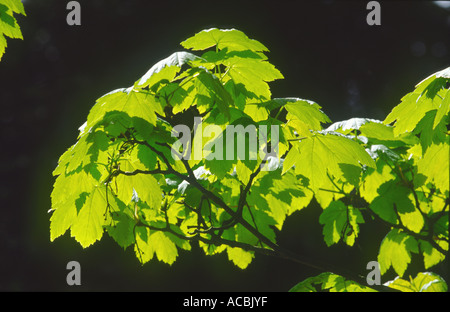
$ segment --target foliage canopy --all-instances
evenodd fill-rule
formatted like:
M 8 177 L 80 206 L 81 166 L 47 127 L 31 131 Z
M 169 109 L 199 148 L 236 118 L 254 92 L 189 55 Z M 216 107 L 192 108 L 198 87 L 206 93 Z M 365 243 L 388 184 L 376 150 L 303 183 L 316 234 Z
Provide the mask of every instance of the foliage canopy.
M 256 253 L 279 256 L 326 272 L 297 284 L 291 291 L 373 291 L 371 287 L 363 286 L 357 273 L 331 271 L 327 265 L 316 264 L 279 246 L 276 240 L 276 230 L 282 230 L 285 219 L 295 212 L 306 208 L 314 198 L 324 208 L 318 222 L 323 225 L 323 238 L 328 246 L 338 244 L 355 245 L 362 226 L 371 222 L 385 224 L 386 235 L 379 245 L 378 259 L 381 275 L 393 269 L 399 277 L 385 286 L 404 291 L 439 291 L 447 289 L 445 281 L 435 273 L 419 273 L 410 281 L 403 279 L 414 254 L 419 254 L 426 270 L 445 260 L 448 248 L 449 174 L 449 149 L 450 69 L 441 70 L 420 82 L 383 121 L 364 118 L 356 118 L 331 124 L 331 120 L 316 102 L 299 98 L 272 98 L 268 83 L 284 77 L 267 59 L 267 47 L 236 29 L 213 29 L 199 32 L 181 43 L 184 48 L 202 53 L 197 55 L 187 51 L 176 52 L 153 66 L 130 87 L 112 91 L 98 99 L 80 130 L 77 142 L 62 155 L 53 174 L 57 176 L 52 194 L 50 237 L 52 241 L 70 229 L 70 235 L 84 247 L 92 245 L 107 233 L 123 248 L 133 248 L 140 262 L 145 263 L 154 258 L 169 264 L 177 260 L 179 249 L 188 250 L 196 243 L 209 255 L 226 252 L 230 261 L 244 270 L 250 264 Z M 173 128 L 180 123 L 191 123 L 191 134 L 195 141 L 203 134 L 209 140 L 201 140 L 201 150 L 216 153 L 218 146 L 234 154 L 235 158 L 219 160 L 210 157 L 174 159 L 173 149 L 180 154 L 194 156 L 195 148 L 182 148 L 176 145 L 179 133 Z M 235 142 L 226 136 L 225 129 L 231 125 L 254 125 L 258 136 L 265 136 L 256 158 L 238 157 Z M 203 130 L 210 125 L 218 127 L 217 133 L 205 135 Z M 261 131 L 264 126 L 279 126 L 279 133 Z M 200 115 L 203 121 L 194 125 L 188 120 Z M 266 153 L 271 149 L 276 149 L 277 158 Z M 245 137 L 244 146 L 251 140 Z

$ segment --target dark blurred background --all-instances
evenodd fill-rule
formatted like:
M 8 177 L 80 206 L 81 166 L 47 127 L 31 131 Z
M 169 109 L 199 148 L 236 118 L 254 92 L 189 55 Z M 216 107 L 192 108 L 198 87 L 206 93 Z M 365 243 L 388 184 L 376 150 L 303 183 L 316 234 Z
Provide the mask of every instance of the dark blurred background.
M 81 0 L 81 26 L 67 26 L 66 0 L 25 0 L 24 4 L 27 16 L 17 16 L 24 37 L 24 41 L 8 39 L 8 46 L 0 64 L 0 156 L 0 291 L 286 291 L 304 278 L 321 273 L 285 260 L 259 255 L 246 270 L 241 270 L 228 261 L 226 254 L 208 257 L 196 248 L 191 252 L 183 252 L 172 266 L 154 261 L 141 266 L 130 248 L 124 251 L 105 234 L 101 241 L 84 250 L 67 234 L 51 243 L 49 239 L 50 195 L 54 178 L 51 174 L 60 155 L 77 140 L 78 130 L 96 99 L 114 89 L 131 85 L 156 62 L 181 48 L 179 42 L 208 27 L 237 28 L 270 48 L 269 59 L 283 74 L 286 79 L 271 83 L 273 97 L 295 96 L 316 101 L 333 121 L 357 117 L 383 119 L 405 94 L 413 89 L 414 85 L 430 74 L 449 66 L 450 46 L 450 11 L 426 1 L 380 1 L 382 11 L 381 26 L 367 26 L 367 1 L 197 1 Z M 279 244 L 299 253 L 362 273 L 367 262 L 376 259 L 376 247 L 372 242 L 379 242 L 386 233 L 370 228 L 362 228 L 360 247 L 350 248 L 339 246 L 326 248 L 318 221 L 320 207 L 312 206 L 288 218 L 279 238 Z M 81 265 L 81 286 L 67 286 L 66 281 L 66 263 L 76 259 Z

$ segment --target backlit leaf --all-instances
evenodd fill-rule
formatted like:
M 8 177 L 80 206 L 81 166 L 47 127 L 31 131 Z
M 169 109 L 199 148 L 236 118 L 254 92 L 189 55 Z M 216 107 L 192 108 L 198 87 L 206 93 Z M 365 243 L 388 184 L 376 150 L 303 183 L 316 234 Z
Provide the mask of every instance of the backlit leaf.
M 442 193 L 449 192 L 449 184 L 450 179 L 449 175 L 450 167 L 449 169 L 450 157 L 450 145 L 444 142 L 438 145 L 434 144 L 429 147 L 425 153 L 422 159 L 418 161 L 418 172 L 426 176 L 428 182 L 434 183 L 438 189 L 440 189 Z
M 351 140 L 341 136 L 330 134 L 317 134 L 298 143 L 298 150 L 301 152 L 295 164 L 295 172 L 304 176 L 309 179 L 309 184 L 319 202 L 324 206 L 328 206 L 332 199 L 332 194 L 324 190 L 337 190 L 330 179 L 343 179 L 346 172 L 346 166 L 353 166 L 360 169 L 363 164 L 373 168 L 376 164 L 362 146 Z
M 3 0 L 0 4 L 0 60 L 1 60 L 7 46 L 6 37 L 18 39 L 23 39 L 23 35 L 14 15 L 14 13 L 26 15 L 23 4 L 20 0 Z
M 198 50 L 203 50 L 215 46 L 220 50 L 227 48 L 228 50 L 241 51 L 245 50 L 260 51 L 269 51 L 264 45 L 257 41 L 249 38 L 241 31 L 234 29 L 222 29 L 212 28 L 210 29 L 201 31 L 192 37 L 182 42 L 181 45 L 187 49 Z
M 402 232 L 397 229 L 393 229 L 386 235 L 381 244 L 378 256 L 378 261 L 380 265 L 380 271 L 382 275 L 392 266 L 396 273 L 401 277 L 402 277 L 411 261 L 411 252 L 418 253 L 418 245 L 416 240 L 412 237 L 403 232 Z

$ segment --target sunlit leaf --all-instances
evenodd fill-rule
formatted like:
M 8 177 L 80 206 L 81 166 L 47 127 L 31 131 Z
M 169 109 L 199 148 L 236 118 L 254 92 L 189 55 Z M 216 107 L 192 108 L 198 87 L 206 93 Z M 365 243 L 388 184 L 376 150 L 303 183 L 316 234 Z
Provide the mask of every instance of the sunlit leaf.
M 23 35 L 14 15 L 14 13 L 19 14 L 26 15 L 23 4 L 20 0 L 3 0 L 0 4 L 0 60 L 1 60 L 7 46 L 6 37 L 17 39 L 23 39 Z
M 187 49 L 198 50 L 203 50 L 217 45 L 219 50 L 226 48 L 230 50 L 241 51 L 245 50 L 260 51 L 269 51 L 264 45 L 257 41 L 249 38 L 241 31 L 234 29 L 222 29 L 212 28 L 210 29 L 201 31 L 192 37 L 182 42 L 181 45 Z
M 438 275 L 434 273 L 430 272 L 420 272 L 414 279 L 410 279 L 410 281 L 397 277 L 393 280 L 385 283 L 385 285 L 391 288 L 399 290 L 403 292 L 446 292 L 448 288 L 446 282 Z
M 402 277 L 411 261 L 411 252 L 418 253 L 418 245 L 416 240 L 411 236 L 407 235 L 407 234 L 396 229 L 393 229 L 386 235 L 381 244 L 378 256 L 378 261 L 380 265 L 380 271 L 382 275 L 392 266 L 396 273 L 401 277 Z

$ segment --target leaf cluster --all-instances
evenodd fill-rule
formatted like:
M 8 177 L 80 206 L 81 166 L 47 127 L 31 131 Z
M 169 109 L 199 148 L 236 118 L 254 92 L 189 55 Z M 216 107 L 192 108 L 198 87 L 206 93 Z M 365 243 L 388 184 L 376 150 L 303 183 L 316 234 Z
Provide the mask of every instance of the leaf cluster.
M 278 256 L 328 272 L 330 266 L 315 263 L 282 248 L 276 243 L 276 232 L 281 230 L 288 215 L 307 207 L 313 199 L 324 209 L 318 221 L 322 226 L 326 245 L 341 244 L 354 246 L 364 223 L 377 222 L 384 226 L 386 234 L 379 247 L 378 260 L 383 275 L 391 268 L 402 278 L 411 262 L 411 253 L 420 254 L 426 270 L 445 260 L 448 248 L 449 172 L 449 135 L 450 81 L 449 68 L 434 74 L 423 81 L 396 106 L 384 121 L 359 118 L 333 123 L 316 102 L 299 98 L 272 98 L 268 83 L 284 76 L 267 60 L 267 47 L 238 30 L 212 28 L 198 33 L 180 44 L 189 51 L 176 52 L 154 65 L 130 87 L 115 90 L 99 98 L 88 114 L 86 123 L 81 127 L 77 142 L 62 155 L 54 172 L 56 179 L 52 194 L 51 241 L 68 231 L 84 248 L 92 245 L 107 233 L 123 248 L 133 248 L 140 262 L 145 263 L 154 258 L 169 264 L 177 260 L 179 249 L 190 250 L 195 242 L 208 255 L 226 252 L 230 260 L 243 270 L 250 264 L 256 253 Z M 343 290 L 364 291 L 368 288 L 357 283 L 355 275 L 334 271 L 300 283 L 294 290 L 311 290 L 322 283 L 322 290 Z M 228 135 L 229 126 L 245 128 L 245 135 Z M 265 138 L 258 142 L 257 152 L 245 147 L 251 146 L 253 136 Z M 190 136 L 187 145 L 178 144 L 181 136 Z M 387 286 L 395 288 L 399 280 Z

